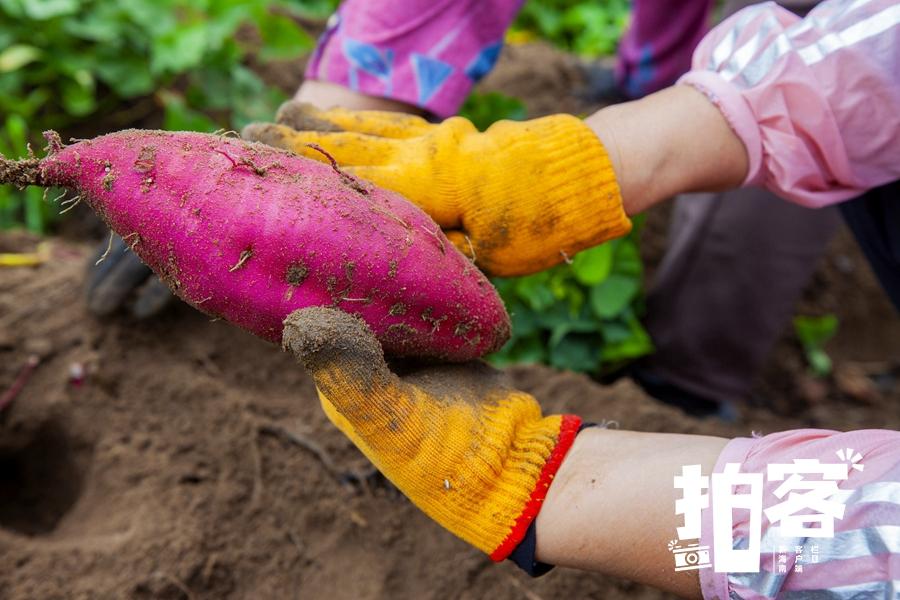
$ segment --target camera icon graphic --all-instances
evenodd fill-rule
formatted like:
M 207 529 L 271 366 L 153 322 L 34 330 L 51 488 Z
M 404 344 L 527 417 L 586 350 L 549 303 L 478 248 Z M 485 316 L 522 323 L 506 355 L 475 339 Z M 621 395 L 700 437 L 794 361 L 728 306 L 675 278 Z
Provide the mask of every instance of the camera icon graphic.
M 711 567 L 709 550 L 709 546 L 700 546 L 699 543 L 679 545 L 679 540 L 671 540 L 668 544 L 668 550 L 674 554 L 675 572 L 693 570 Z

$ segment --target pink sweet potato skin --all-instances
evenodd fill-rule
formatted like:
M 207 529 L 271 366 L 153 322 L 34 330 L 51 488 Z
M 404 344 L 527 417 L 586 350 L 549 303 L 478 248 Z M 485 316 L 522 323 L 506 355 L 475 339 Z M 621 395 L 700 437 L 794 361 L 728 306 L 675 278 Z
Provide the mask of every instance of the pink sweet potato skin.
M 43 180 L 75 188 L 92 207 L 181 298 L 210 315 L 219 316 L 275 343 L 281 340 L 283 318 L 295 309 L 312 306 L 332 306 L 360 316 L 371 326 L 388 354 L 465 361 L 498 349 L 509 338 L 509 319 L 492 284 L 444 236 L 437 225 L 422 211 L 398 195 L 346 176 L 329 166 L 263 145 L 210 134 L 129 130 L 77 143 L 52 153 L 42 164 Z

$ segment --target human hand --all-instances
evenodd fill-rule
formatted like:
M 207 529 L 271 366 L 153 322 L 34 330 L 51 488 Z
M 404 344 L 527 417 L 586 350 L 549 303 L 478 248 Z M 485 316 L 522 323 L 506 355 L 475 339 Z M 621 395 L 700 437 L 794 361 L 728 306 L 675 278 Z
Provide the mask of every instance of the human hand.
M 85 286 L 88 309 L 97 316 L 104 316 L 112 313 L 125 305 L 131 295 L 136 292 L 136 299 L 131 306 L 132 315 L 140 319 L 147 318 L 157 314 L 170 304 L 174 296 L 167 286 L 132 252 L 128 251 L 126 243 L 118 236 L 114 236 L 111 242 L 102 244 L 88 263 L 88 270 Z
M 242 132 L 246 138 L 275 145 L 321 161 L 328 158 L 311 145 L 317 145 L 333 157 L 343 170 L 400 193 L 427 211 L 459 249 L 490 274 L 505 276 L 528 274 L 553 266 L 579 251 L 630 232 L 631 224 L 624 211 L 616 177 L 602 142 L 580 119 L 564 114 L 523 122 L 499 121 L 482 134 L 465 118 L 455 117 L 435 125 L 419 117 L 392 112 L 336 110 L 321 111 L 309 105 L 291 102 L 280 109 L 277 124 L 251 124 Z
M 318 307 L 294 311 L 285 321 L 283 344 L 313 375 L 325 414 L 369 459 L 372 463 L 426 514 L 453 533 L 498 560 L 506 558 L 522 540 L 539 511 L 550 483 L 577 434 L 581 420 L 573 415 L 543 416 L 535 398 L 508 386 L 502 374 L 480 361 L 465 364 L 407 367 L 400 376 L 389 370 L 377 340 L 361 319 L 334 309 Z

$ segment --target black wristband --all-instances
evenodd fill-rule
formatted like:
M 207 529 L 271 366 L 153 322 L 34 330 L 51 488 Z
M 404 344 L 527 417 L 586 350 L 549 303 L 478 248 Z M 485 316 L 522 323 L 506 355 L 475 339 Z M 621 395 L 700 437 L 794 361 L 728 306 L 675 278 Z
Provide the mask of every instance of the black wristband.
M 525 536 L 509 556 L 508 559 L 529 575 L 533 577 L 538 577 L 544 575 L 555 567 L 549 564 L 536 561 L 535 557 L 536 549 L 536 520 L 530 524 Z M 588 427 L 592 427 L 598 425 L 595 423 L 583 423 L 579 428 L 578 433 Z

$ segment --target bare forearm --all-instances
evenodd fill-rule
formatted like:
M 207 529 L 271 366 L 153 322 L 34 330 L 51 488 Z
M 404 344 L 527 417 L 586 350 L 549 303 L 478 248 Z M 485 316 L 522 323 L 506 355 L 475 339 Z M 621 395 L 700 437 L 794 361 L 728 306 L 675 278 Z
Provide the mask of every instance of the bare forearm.
M 689 86 L 679 85 L 661 91 L 639 100 L 604 108 L 584 121 L 599 137 L 609 152 L 620 186 L 626 212 L 632 215 L 679 193 L 697 191 L 715 191 L 739 186 L 746 176 L 748 165 L 746 150 L 717 108 L 702 94 Z
M 537 520 L 537 559 L 551 564 L 602 572 L 655 586 L 689 598 L 700 598 L 699 583 L 695 571 L 675 573 L 667 542 L 674 537 L 676 527 L 682 524 L 675 514 L 676 491 L 673 485 L 673 476 L 680 474 L 682 465 L 700 464 L 704 473 L 710 473 L 727 439 L 706 436 L 631 432 L 589 428 L 580 433 L 556 475 Z

